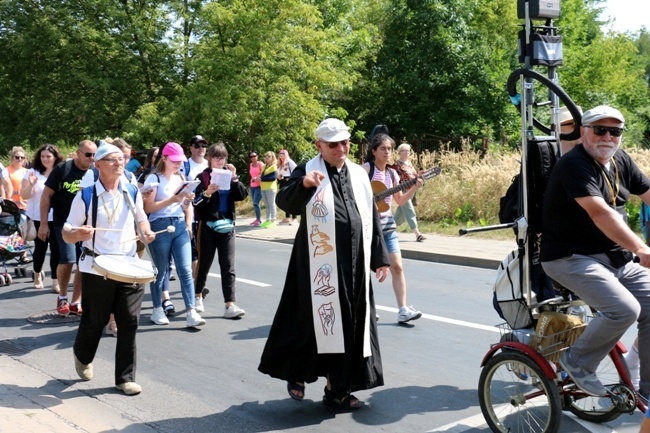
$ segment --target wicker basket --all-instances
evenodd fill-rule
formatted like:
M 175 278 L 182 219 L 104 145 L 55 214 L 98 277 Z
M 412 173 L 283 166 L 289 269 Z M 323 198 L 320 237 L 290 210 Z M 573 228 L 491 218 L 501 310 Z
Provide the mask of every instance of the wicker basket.
M 583 324 L 555 333 L 547 335 L 539 335 L 535 332 L 529 345 L 535 349 L 550 362 L 557 362 L 562 352 L 575 343 L 575 342 L 584 331 L 587 325 Z M 502 336 L 501 341 L 512 339 L 512 330 L 507 323 L 496 325 Z

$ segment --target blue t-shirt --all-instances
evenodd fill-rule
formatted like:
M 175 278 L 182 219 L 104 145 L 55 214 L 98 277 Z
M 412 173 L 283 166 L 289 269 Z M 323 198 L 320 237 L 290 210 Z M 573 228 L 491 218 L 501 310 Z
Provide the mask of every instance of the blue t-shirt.
M 142 167 L 141 163 L 135 158 L 131 158 L 125 167 L 126 170 L 133 173 L 137 173 L 140 168 Z

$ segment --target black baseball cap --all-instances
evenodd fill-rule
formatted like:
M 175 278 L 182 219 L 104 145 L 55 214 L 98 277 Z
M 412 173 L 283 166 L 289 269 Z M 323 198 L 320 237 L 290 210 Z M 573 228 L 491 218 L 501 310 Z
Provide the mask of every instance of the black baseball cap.
M 195 135 L 197 136 L 192 137 L 190 141 L 190 146 L 203 142 L 203 143 L 208 144 L 207 140 L 205 139 L 200 135 Z

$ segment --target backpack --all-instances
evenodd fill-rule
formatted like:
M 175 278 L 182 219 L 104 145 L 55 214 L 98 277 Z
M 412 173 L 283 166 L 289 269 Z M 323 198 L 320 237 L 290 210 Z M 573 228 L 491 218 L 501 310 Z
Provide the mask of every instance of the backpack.
M 527 151 L 528 162 L 527 167 L 528 182 L 527 186 L 528 196 L 528 217 L 527 221 L 532 233 L 540 233 L 542 209 L 545 192 L 551 172 L 558 159 L 558 150 L 557 143 L 544 141 L 545 142 L 530 142 Z M 504 224 L 513 222 L 520 216 L 524 214 L 521 180 L 521 174 L 516 174 L 513 179 L 504 196 L 500 198 L 499 215 L 499 221 Z
M 513 250 L 502 262 L 497 269 L 497 273 L 493 288 L 493 305 L 499 316 L 507 322 L 511 329 L 527 328 L 531 326 L 533 322 L 533 318 L 530 310 L 527 305 L 523 290 L 523 280 L 525 261 L 521 255 L 519 250 Z

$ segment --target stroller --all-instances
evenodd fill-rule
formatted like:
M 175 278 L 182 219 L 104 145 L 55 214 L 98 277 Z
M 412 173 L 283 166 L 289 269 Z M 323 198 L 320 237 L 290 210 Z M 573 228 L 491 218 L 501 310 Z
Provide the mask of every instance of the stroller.
M 27 251 L 31 256 L 31 251 L 32 247 L 23 239 L 21 227 L 23 218 L 18 207 L 13 201 L 3 200 L 0 204 L 0 258 L 4 270 L 0 275 L 0 286 L 9 285 L 12 283 L 12 277 L 9 272 L 7 266 L 7 260 L 16 259 L 16 265 L 15 273 L 17 277 L 26 275 L 25 264 L 22 259 Z

